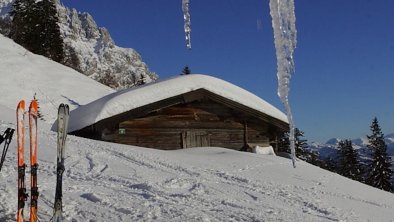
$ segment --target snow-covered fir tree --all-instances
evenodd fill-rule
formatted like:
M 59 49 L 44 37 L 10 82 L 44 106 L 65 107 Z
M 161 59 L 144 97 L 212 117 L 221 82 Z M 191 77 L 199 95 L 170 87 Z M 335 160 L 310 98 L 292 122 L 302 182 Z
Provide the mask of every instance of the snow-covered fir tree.
M 37 94 L 35 93 L 33 97 L 33 101 L 34 99 L 37 103 L 37 112 L 38 118 L 45 121 L 43 114 L 41 112 L 40 103 L 38 99 L 37 98 Z
M 337 153 L 339 154 L 338 173 L 344 176 L 354 180 L 361 181 L 363 180 L 362 175 L 362 167 L 360 163 L 359 156 L 357 152 L 353 147 L 352 141 L 350 140 L 343 140 L 338 143 L 339 152 Z
M 394 191 L 393 185 L 391 181 L 393 174 L 391 163 L 391 158 L 387 152 L 387 146 L 384 140 L 384 136 L 379 125 L 377 118 L 375 117 L 372 122 L 371 127 L 370 125 L 371 131 L 371 135 L 368 135 L 369 144 L 368 147 L 371 151 L 372 158 L 371 162 L 367 165 L 366 174 L 366 183 L 377 188 L 387 191 Z

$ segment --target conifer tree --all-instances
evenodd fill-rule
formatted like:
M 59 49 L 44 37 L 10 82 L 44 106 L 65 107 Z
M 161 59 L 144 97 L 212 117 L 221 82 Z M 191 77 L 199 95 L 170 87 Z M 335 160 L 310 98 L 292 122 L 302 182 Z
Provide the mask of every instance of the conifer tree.
M 32 39 L 31 34 L 33 33 L 33 29 L 32 22 L 34 13 L 33 12 L 34 4 L 34 0 L 16 0 L 13 4 L 13 9 L 10 13 L 13 19 L 10 31 L 10 37 L 17 43 L 23 46 L 29 50 L 28 43 Z
M 353 180 L 362 181 L 362 168 L 360 163 L 359 156 L 357 152 L 353 147 L 351 140 L 343 140 L 345 141 L 341 141 L 338 143 L 339 149 L 339 160 L 338 173 Z
M 320 167 L 329 171 L 337 173 L 338 172 L 337 161 L 335 161 L 333 157 L 330 156 L 326 158 L 322 160 L 321 159 L 321 163 Z
M 37 103 L 37 114 L 39 119 L 44 120 L 45 120 L 44 117 L 41 112 L 40 103 L 36 96 L 37 94 L 35 93 L 33 97 L 33 101 L 34 99 Z
M 45 56 L 57 62 L 62 62 L 64 57 L 63 46 L 63 42 L 58 24 L 58 18 L 55 0 L 44 0 L 37 2 L 34 0 L 16 0 L 13 5 L 13 9 L 11 13 L 13 20 L 10 32 L 10 36 L 13 40 L 33 53 Z
M 384 136 L 379 125 L 377 118 L 375 117 L 372 122 L 371 127 L 370 125 L 371 131 L 371 135 L 368 135 L 369 144 L 368 147 L 371 151 L 372 155 L 372 161 L 366 166 L 368 167 L 366 177 L 366 183 L 379 189 L 387 191 L 392 191 L 394 190 L 393 186 L 390 181 L 391 181 L 393 174 L 391 163 L 391 159 L 387 152 L 387 146 L 384 140 Z
M 185 66 L 181 74 L 182 75 L 186 75 L 191 74 L 191 71 L 189 67 L 187 66 Z
M 309 150 L 311 151 L 305 150 L 305 154 L 304 155 L 306 159 L 304 160 L 307 162 L 313 165 L 321 167 L 322 163 L 320 159 L 319 158 L 319 153 L 317 151 Z
M 294 137 L 295 141 L 295 145 L 296 157 L 297 157 L 302 160 L 306 161 L 314 165 L 318 165 L 319 161 L 319 156 L 318 152 L 314 152 L 309 150 L 308 149 L 307 139 L 303 139 L 305 133 L 297 128 L 295 128 L 295 133 Z M 290 150 L 289 133 L 287 132 L 283 134 L 283 135 L 279 142 L 280 152 L 283 152 L 290 153 Z
M 62 62 L 64 58 L 63 41 L 58 23 L 59 20 L 55 1 L 51 0 L 43 0 L 37 3 L 39 8 L 41 9 L 41 22 L 43 25 L 43 29 L 41 37 L 43 38 L 42 45 L 44 49 L 43 55 L 53 60 L 58 62 Z
M 296 128 L 295 131 L 295 149 L 297 157 L 303 160 L 307 160 L 307 159 L 312 157 L 313 154 L 307 150 L 308 146 L 307 141 L 306 139 L 302 139 L 304 136 L 304 132 Z M 316 155 L 315 157 L 317 157 Z
M 310 152 L 307 151 L 308 146 L 307 141 L 306 139 L 302 139 L 303 136 L 304 138 L 304 132 L 300 130 L 297 128 L 295 128 L 295 133 L 294 137 L 295 141 L 295 146 L 296 156 L 301 159 L 303 160 L 307 160 L 310 155 Z M 290 146 L 289 137 L 289 133 L 286 132 L 282 138 L 280 142 L 281 146 L 281 151 L 283 151 L 289 153 L 290 153 Z

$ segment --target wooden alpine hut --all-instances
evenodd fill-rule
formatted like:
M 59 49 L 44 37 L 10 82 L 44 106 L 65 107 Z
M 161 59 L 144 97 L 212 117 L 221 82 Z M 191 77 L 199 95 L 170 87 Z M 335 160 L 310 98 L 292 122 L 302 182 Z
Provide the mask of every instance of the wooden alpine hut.
M 139 87 L 116 92 L 73 110 L 70 114 L 69 134 L 98 140 L 144 147 L 168 150 L 188 148 L 213 146 L 241 150 L 255 145 L 275 147 L 275 142 L 280 135 L 289 129 L 287 118 L 281 111 L 257 96 L 241 88 L 223 80 L 210 76 L 197 74 L 184 75 L 144 85 Z M 56 129 L 56 121 L 52 129 Z

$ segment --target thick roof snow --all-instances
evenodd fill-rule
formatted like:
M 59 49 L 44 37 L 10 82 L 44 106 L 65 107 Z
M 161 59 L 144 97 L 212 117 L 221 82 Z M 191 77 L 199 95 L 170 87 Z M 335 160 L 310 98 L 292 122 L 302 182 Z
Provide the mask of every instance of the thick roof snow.
M 179 76 L 134 88 L 116 92 L 73 110 L 70 114 L 70 121 L 68 131 L 70 132 L 81 129 L 107 118 L 123 113 L 136 108 L 156 102 L 192 91 L 204 89 L 213 93 L 244 105 L 258 111 L 266 114 L 284 122 L 288 123 L 286 115 L 276 108 L 262 99 L 251 93 L 241 88 L 223 80 L 211 76 L 198 74 Z M 56 121 L 52 128 L 56 129 Z

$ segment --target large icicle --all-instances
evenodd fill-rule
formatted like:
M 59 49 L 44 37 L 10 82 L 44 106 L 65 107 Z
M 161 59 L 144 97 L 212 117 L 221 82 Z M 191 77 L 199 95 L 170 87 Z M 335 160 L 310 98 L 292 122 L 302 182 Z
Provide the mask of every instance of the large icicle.
M 184 28 L 186 40 L 186 45 L 188 49 L 191 49 L 191 23 L 189 9 L 189 0 L 182 0 L 182 9 L 184 16 Z
M 294 0 L 270 0 L 270 12 L 272 19 L 272 24 L 274 32 L 275 46 L 276 49 L 277 63 L 278 91 L 278 95 L 285 107 L 290 127 L 290 146 L 293 165 L 295 168 L 295 150 L 294 131 L 295 127 L 294 124 L 288 96 L 289 94 L 289 86 L 292 73 L 294 73 L 294 66 L 293 53 L 296 46 L 296 35 L 297 33 L 295 23 Z

